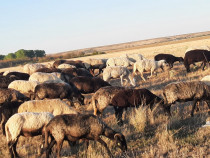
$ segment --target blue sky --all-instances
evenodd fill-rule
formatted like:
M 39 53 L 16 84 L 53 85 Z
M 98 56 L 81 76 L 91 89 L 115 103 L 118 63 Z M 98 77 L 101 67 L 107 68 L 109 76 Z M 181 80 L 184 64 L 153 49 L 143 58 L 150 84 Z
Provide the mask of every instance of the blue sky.
M 20 49 L 38 49 L 45 50 L 47 54 L 98 46 L 134 41 L 160 37 L 176 35 L 180 34 L 210 31 L 210 0 L 0 0 L 0 54 L 4 54 L 13 53 Z

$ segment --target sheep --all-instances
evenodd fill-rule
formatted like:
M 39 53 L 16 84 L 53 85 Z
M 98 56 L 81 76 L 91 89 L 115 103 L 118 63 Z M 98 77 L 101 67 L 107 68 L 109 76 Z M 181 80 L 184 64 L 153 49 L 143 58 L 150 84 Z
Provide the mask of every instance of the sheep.
M 31 94 L 32 96 L 35 90 L 35 87 L 40 83 L 36 81 L 30 81 L 20 80 L 16 80 L 12 82 L 8 85 L 8 88 L 14 89 L 24 94 L 25 95 L 30 97 L 31 99 Z
M 195 63 L 196 62 L 202 62 L 203 66 L 202 67 L 203 71 L 206 65 L 206 63 L 209 63 L 210 59 L 210 51 L 206 50 L 196 49 L 198 50 L 192 50 L 185 53 L 184 61 L 184 65 L 188 73 L 189 71 L 190 73 L 190 65 Z
M 177 82 L 171 83 L 165 86 L 162 90 L 162 95 L 164 99 L 164 106 L 167 111 L 168 111 L 169 115 L 171 115 L 170 112 L 170 106 L 176 102 L 180 102 L 193 101 L 193 105 L 191 113 L 192 118 L 193 117 L 196 104 L 199 101 L 206 101 L 210 109 L 210 86 L 200 81 L 188 81 L 186 82 Z
M 107 146 L 107 145 L 101 138 L 102 135 L 114 141 L 117 147 L 119 147 L 122 151 L 126 151 L 127 149 L 127 145 L 126 140 L 124 135 L 120 133 L 115 131 L 109 127 L 101 120 L 95 116 L 90 114 L 86 115 L 84 114 L 76 115 L 72 114 L 68 115 L 67 114 L 65 115 L 60 115 L 56 116 L 46 125 L 45 132 L 45 141 L 46 153 L 46 157 L 49 158 L 50 151 L 52 147 L 53 147 L 56 142 L 57 146 L 57 157 L 59 158 L 60 156 L 60 152 L 64 140 L 67 140 L 71 142 L 74 142 L 81 139 L 97 141 L 98 142 L 102 145 L 104 146 L 110 157 L 114 157 L 110 151 Z M 51 141 L 48 146 L 48 139 L 49 135 L 51 137 Z
M 129 79 L 131 81 L 129 82 L 133 85 L 131 86 L 136 86 L 136 84 L 135 79 L 133 75 L 126 67 L 120 66 L 108 66 L 110 67 L 106 67 L 104 70 L 103 75 L 103 80 L 108 82 L 111 78 L 116 78 L 120 77 L 121 81 L 121 85 L 123 86 L 123 82 L 124 78 L 126 81 L 126 85 Z
M 13 76 L 8 76 L 10 77 L 6 76 L 0 76 L 0 88 L 8 88 L 8 85 L 15 80 L 19 80 L 19 77 Z
M 140 74 L 141 78 L 145 81 L 146 81 L 143 75 L 143 72 L 146 71 L 151 71 L 151 74 L 149 78 L 152 77 L 153 72 L 159 68 L 162 68 L 162 70 L 165 65 L 166 67 L 166 61 L 164 60 L 157 61 L 153 60 L 141 60 L 143 61 L 139 61 L 135 63 L 134 62 L 133 69 L 133 73 L 137 74 L 136 71 L 137 71 L 137 69 Z
M 164 60 L 166 61 L 167 64 L 168 62 L 170 69 L 174 67 L 173 66 L 174 62 L 179 61 L 179 62 L 183 62 L 185 60 L 181 57 L 175 57 L 174 55 L 170 54 L 157 54 L 154 58 L 155 61 Z
M 20 101 L 18 100 L 25 101 L 30 99 L 24 95 L 18 91 L 17 91 L 13 89 L 7 88 L 9 89 L 4 89 L 0 88 L 0 104 L 7 102 L 16 101 Z
M 61 64 L 65 64 L 63 63 L 73 65 L 77 68 L 85 68 L 85 67 L 84 63 L 80 60 L 74 60 L 76 61 L 70 60 L 58 60 L 54 62 L 53 65 L 54 68 L 59 68 L 57 67 Z
M 104 109 L 110 105 L 112 99 L 116 93 L 123 89 L 124 89 L 124 87 L 114 86 L 105 86 L 107 87 L 102 87 L 94 93 L 91 99 L 85 99 L 85 104 L 89 104 L 91 107 L 92 105 L 92 107 L 94 111 L 94 115 L 98 115 L 103 113 Z
M 62 114 L 78 114 L 78 112 L 76 111 L 66 103 L 63 101 L 59 99 L 47 99 L 45 100 L 34 100 L 25 102 L 19 106 L 18 111 L 18 113 L 27 112 L 49 112 L 53 114 L 54 116 Z
M 58 80 L 56 81 L 61 82 L 63 81 L 54 74 L 49 73 L 37 72 L 36 72 L 34 73 L 30 76 L 29 81 L 36 81 L 40 83 L 42 83 L 46 81 L 53 80 Z
M 208 85 L 210 85 L 210 75 L 208 75 L 204 77 L 200 80 L 203 82 Z
M 158 104 L 163 105 L 163 100 L 159 97 L 154 94 L 147 89 L 124 89 L 119 91 L 115 94 L 111 101 L 110 105 L 114 107 L 115 111 L 115 115 L 117 119 L 118 123 L 118 125 L 122 125 L 123 123 L 122 119 L 123 109 L 125 109 L 125 110 L 129 107 L 138 107 L 141 105 L 146 105 L 150 107 L 150 109 L 152 109 L 154 105 L 158 103 Z
M 34 64 L 31 63 L 29 64 L 27 64 L 23 66 L 23 70 L 26 74 L 27 73 L 31 75 L 32 74 L 37 70 L 41 68 L 45 68 L 48 66 L 38 63 L 32 63 Z
M 62 63 L 64 64 L 60 64 L 58 67 L 58 69 L 62 69 L 61 70 L 63 69 L 70 68 L 76 68 L 76 66 L 68 64 Z
M 17 71 L 12 70 L 8 70 L 4 72 L 3 71 L 3 76 L 6 76 L 8 73 L 13 72 L 19 72 Z
M 125 54 L 120 57 L 127 57 L 130 61 L 135 62 L 140 61 L 146 59 L 143 55 L 139 54 Z
M 5 134 L 5 125 L 7 121 L 13 114 L 17 113 L 19 106 L 24 102 L 13 101 L 15 102 L 6 102 L 1 105 L 0 110 L 0 127 L 2 128 L 2 132 L 4 136 Z
M 93 93 L 97 91 L 99 88 L 107 86 L 112 86 L 109 83 L 98 77 L 91 77 L 81 76 L 77 76 L 79 77 L 75 77 L 70 80 L 70 82 L 72 82 L 77 88 L 81 93 L 85 93 L 85 94 L 89 93 Z
M 57 98 L 63 99 L 67 98 L 68 99 L 73 100 L 73 98 L 77 99 L 82 104 L 84 104 L 84 97 L 75 86 L 74 84 L 70 83 L 69 84 L 65 83 L 44 83 L 40 84 L 35 87 L 34 98 L 37 100 L 43 100 L 44 98 L 48 98 L 52 99 Z
M 127 67 L 133 64 L 132 60 L 131 62 L 127 57 L 112 57 L 114 58 L 109 58 L 106 63 L 106 66 L 122 66 Z
M 196 46 L 190 47 L 186 49 L 185 53 L 189 51 L 199 49 L 206 50 L 210 51 L 210 47 L 205 45 L 201 45 L 203 46 Z
M 94 75 L 94 71 L 95 69 L 99 69 L 99 71 L 97 75 L 95 76 L 97 76 L 102 73 L 104 68 L 106 67 L 106 63 L 108 59 L 98 59 L 88 58 L 90 59 L 86 60 L 84 64 L 87 69 L 90 70 L 91 74 Z
M 19 136 L 32 137 L 30 136 L 44 135 L 45 125 L 47 125 L 50 120 L 54 117 L 51 113 L 46 112 L 40 113 L 28 112 L 24 112 L 26 113 L 19 113 L 15 114 L 11 117 L 10 117 L 5 126 L 6 135 L 7 143 L 11 157 L 18 157 L 18 152 L 17 154 L 16 148 L 18 141 Z
M 10 72 L 5 76 L 11 77 L 9 76 L 13 76 L 12 75 L 17 77 L 21 80 L 28 80 L 30 76 L 29 74 L 21 72 Z
M 57 72 L 61 72 L 62 70 L 55 68 L 41 68 L 37 70 L 34 72 L 39 72 L 50 73 Z
M 61 79 L 68 83 L 70 79 L 72 79 L 74 77 L 78 76 L 82 76 L 93 77 L 93 75 L 87 70 L 83 68 L 69 68 L 62 70 L 62 71 L 61 73 L 63 78 Z

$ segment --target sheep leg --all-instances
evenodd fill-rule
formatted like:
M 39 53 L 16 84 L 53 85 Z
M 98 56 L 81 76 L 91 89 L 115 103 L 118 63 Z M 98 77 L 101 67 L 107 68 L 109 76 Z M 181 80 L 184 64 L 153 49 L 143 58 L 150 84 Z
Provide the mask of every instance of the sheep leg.
M 143 75 L 143 72 L 141 72 L 140 75 L 143 80 L 146 81 L 146 80 Z
M 49 145 L 46 150 L 46 158 L 49 158 L 49 156 L 51 152 L 52 147 L 55 145 L 56 141 L 54 139 L 52 140 L 51 141 Z
M 194 115 L 194 111 L 196 106 L 197 100 L 194 100 L 193 103 L 193 105 L 191 113 L 191 117 L 195 116 Z
M 16 150 L 16 149 L 18 138 L 17 139 L 13 145 L 13 150 L 15 157 L 17 157 L 18 158 L 19 156 Z
M 124 125 L 123 124 L 122 117 L 123 112 L 123 108 L 115 107 L 114 106 L 115 112 L 115 116 L 117 120 L 117 124 L 120 126 Z
M 108 148 L 106 143 L 99 137 L 97 141 L 102 145 L 103 145 L 108 153 L 109 156 L 112 157 L 113 157 L 113 156 L 110 151 L 109 148 Z
M 57 142 L 57 158 L 60 158 L 60 153 L 63 143 L 63 138 L 61 141 Z
M 123 76 L 122 75 L 120 76 L 121 82 L 121 86 L 123 86 Z

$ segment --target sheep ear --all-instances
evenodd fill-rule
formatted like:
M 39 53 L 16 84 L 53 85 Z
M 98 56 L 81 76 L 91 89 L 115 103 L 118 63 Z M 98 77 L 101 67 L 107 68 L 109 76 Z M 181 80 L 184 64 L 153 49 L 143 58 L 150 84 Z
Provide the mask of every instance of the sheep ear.
M 121 138 L 121 134 L 120 133 L 116 133 L 114 136 L 114 138 L 115 140 Z

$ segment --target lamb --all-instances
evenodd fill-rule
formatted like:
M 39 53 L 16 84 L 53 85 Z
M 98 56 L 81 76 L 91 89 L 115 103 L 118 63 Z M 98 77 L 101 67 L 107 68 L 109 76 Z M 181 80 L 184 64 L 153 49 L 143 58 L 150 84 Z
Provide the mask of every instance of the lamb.
M 131 62 L 127 57 L 112 57 L 114 58 L 109 58 L 106 63 L 107 66 L 122 66 L 127 67 L 133 64 L 132 60 Z
M 49 158 L 50 151 L 52 147 L 53 147 L 56 142 L 57 146 L 57 157 L 60 158 L 60 152 L 64 140 L 67 140 L 71 142 L 74 142 L 81 139 L 91 140 L 99 142 L 100 144 L 104 146 L 110 157 L 114 157 L 113 156 L 108 148 L 106 143 L 102 140 L 100 136 L 102 135 L 114 141 L 117 147 L 119 147 L 122 151 L 126 151 L 127 147 L 126 140 L 124 135 L 120 133 L 115 131 L 109 127 L 101 120 L 95 116 L 90 114 L 88 115 L 81 114 L 79 115 L 75 115 L 71 114 L 69 115 L 62 115 L 56 116 L 46 125 L 45 134 L 45 146 L 47 150 L 46 151 L 46 157 Z M 51 137 L 51 141 L 49 145 L 48 144 L 48 139 L 49 135 Z
M 152 109 L 155 103 L 156 105 L 157 103 L 163 106 L 163 100 L 159 97 L 154 94 L 147 89 L 125 89 L 121 90 L 113 96 L 111 103 L 109 104 L 114 107 L 115 111 L 115 115 L 117 119 L 118 123 L 118 125 L 122 125 L 123 123 L 122 119 L 123 109 L 125 109 L 125 110 L 129 107 L 138 107 L 141 105 L 146 105 L 150 107 L 150 109 Z
M 63 69 L 70 68 L 76 68 L 76 66 L 64 63 L 62 65 L 61 63 L 58 67 L 58 69 L 62 69 L 61 70 Z
M 210 75 L 208 75 L 204 77 L 201 79 L 201 81 L 210 86 Z
M 73 100 L 73 98 L 77 99 L 82 104 L 84 104 L 84 97 L 75 86 L 74 84 L 70 83 L 69 84 L 65 83 L 44 83 L 37 85 L 35 88 L 34 96 L 36 100 L 43 100 L 44 98 L 48 98 L 52 99 L 57 98 L 63 99 L 67 98 L 68 99 Z
M 95 69 L 99 69 L 99 73 L 95 76 L 97 76 L 102 73 L 104 68 L 106 67 L 106 63 L 108 59 L 96 59 L 88 58 L 90 59 L 86 60 L 84 64 L 87 69 L 90 70 L 91 73 L 94 77 L 94 71 Z
M 143 72 L 146 71 L 151 71 L 151 73 L 150 77 L 152 77 L 153 72 L 159 68 L 162 68 L 163 71 L 163 67 L 166 66 L 166 61 L 164 60 L 157 61 L 153 60 L 141 60 L 143 61 L 139 61 L 135 63 L 134 64 L 133 69 L 133 73 L 137 74 L 136 71 L 137 71 L 137 69 L 140 74 L 141 78 L 145 81 L 146 81 L 143 75 Z
M 116 78 L 120 77 L 121 81 L 121 85 L 123 86 L 123 82 L 124 78 L 126 80 L 126 84 L 127 84 L 129 79 L 131 81 L 129 82 L 133 85 L 131 86 L 136 86 L 136 84 L 135 79 L 133 75 L 126 67 L 120 66 L 108 66 L 110 67 L 106 67 L 104 70 L 103 75 L 103 80 L 108 82 L 111 78 Z
M 185 53 L 184 61 L 184 65 L 188 73 L 189 71 L 190 73 L 190 65 L 195 63 L 196 62 L 202 62 L 203 66 L 202 67 L 203 71 L 207 63 L 209 63 L 210 59 L 210 51 L 206 50 L 198 49 L 196 50 L 192 50 Z
M 78 114 L 78 112 L 76 111 L 66 103 L 63 101 L 59 99 L 47 99 L 45 100 L 34 100 L 25 102 L 19 106 L 18 111 L 18 113 L 27 112 L 49 112 L 53 114 L 54 116 L 64 114 Z
M 0 108 L 0 127 L 2 128 L 2 132 L 4 136 L 5 134 L 5 125 L 7 121 L 13 114 L 17 113 L 19 106 L 24 102 L 13 101 L 15 102 L 7 102 L 3 103 L 1 107 Z
M 127 54 L 120 56 L 123 57 L 127 57 L 130 61 L 135 62 L 140 61 L 146 59 L 143 55 L 139 54 Z
M 120 90 L 124 89 L 124 87 L 112 86 L 105 86 L 107 87 L 103 87 L 96 91 L 93 95 L 91 99 L 87 99 L 85 100 L 86 104 L 90 104 L 93 107 L 94 111 L 94 115 L 97 115 L 102 114 L 102 113 L 104 110 L 105 109 L 110 105 L 111 101 L 115 94 L 119 92 Z
M 179 62 L 183 62 L 185 60 L 181 57 L 175 57 L 174 55 L 170 54 L 157 54 L 154 58 L 155 61 L 163 60 L 167 61 L 165 62 L 168 63 L 170 68 L 174 68 L 173 67 L 174 62 L 179 61 Z
M 31 63 L 29 64 L 24 65 L 23 70 L 24 72 L 30 74 L 30 75 L 34 73 L 35 72 L 37 72 L 35 71 L 41 68 L 45 68 L 48 66 L 38 63 L 32 63 L 34 64 Z
M 192 118 L 194 114 L 194 110 L 198 101 L 206 101 L 210 109 L 210 86 L 200 81 L 190 81 L 186 82 L 177 82 L 171 83 L 167 85 L 163 88 L 162 94 L 164 99 L 164 105 L 169 114 L 170 114 L 170 106 L 176 102 L 180 102 L 193 101 L 193 105 L 191 113 Z
M 8 88 L 14 89 L 24 94 L 25 95 L 30 97 L 30 99 L 32 94 L 33 96 L 35 89 L 35 87 L 40 83 L 36 81 L 30 81 L 20 80 L 16 80 L 12 82 L 8 85 Z
M 54 74 L 48 73 L 38 72 L 33 73 L 30 77 L 29 80 L 30 81 L 36 81 L 40 83 L 42 83 L 46 81 L 48 81 L 55 80 L 59 82 L 64 82 Z
M 99 88 L 107 86 L 112 86 L 109 83 L 98 77 L 91 77 L 81 76 L 77 76 L 79 77 L 74 77 L 74 78 L 70 80 L 77 88 L 81 93 L 85 93 L 85 94 L 89 93 L 93 93 L 97 91 Z
M 19 113 L 15 114 L 11 117 L 10 117 L 5 126 L 6 135 L 7 143 L 11 157 L 18 157 L 18 152 L 17 154 L 16 148 L 18 141 L 19 136 L 22 136 L 20 135 L 27 137 L 40 135 L 44 133 L 45 128 L 44 128 L 54 116 L 50 113 L 46 112 L 40 113 L 28 112 L 24 112 L 26 113 Z
M 7 88 L 9 89 L 4 89 L 0 88 L 0 104 L 7 102 L 16 101 L 21 101 L 19 100 L 24 101 L 28 100 L 30 99 L 18 91 L 14 90 L 15 89 L 11 89 Z

